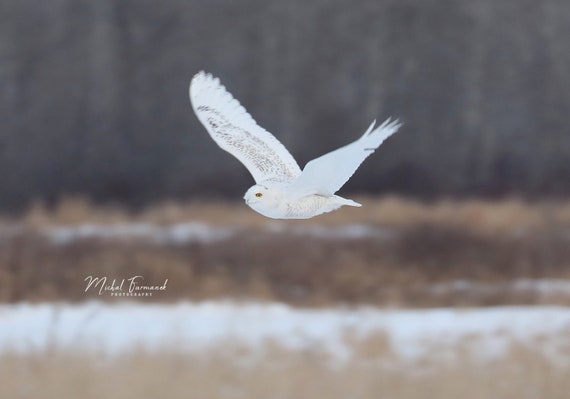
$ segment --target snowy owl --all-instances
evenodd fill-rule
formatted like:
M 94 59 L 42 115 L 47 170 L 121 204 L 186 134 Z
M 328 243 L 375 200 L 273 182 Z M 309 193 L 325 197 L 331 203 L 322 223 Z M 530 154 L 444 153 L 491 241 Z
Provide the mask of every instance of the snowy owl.
M 400 126 L 397 120 L 393 121 L 389 119 L 375 129 L 375 120 L 360 138 L 352 143 L 312 160 L 301 170 L 296 161 L 283 145 L 270 133 L 258 125 L 251 116 L 225 88 L 218 79 L 207 73 L 201 71 L 192 78 L 189 90 L 190 100 L 194 111 L 200 121 L 217 144 L 241 161 L 252 175 L 256 183 L 245 193 L 244 198 L 247 205 L 257 212 L 267 217 L 277 219 L 306 219 L 335 210 L 345 205 L 358 207 L 362 205 L 349 199 L 334 195 L 348 180 L 365 159 L 376 150 L 385 139 L 397 131 Z

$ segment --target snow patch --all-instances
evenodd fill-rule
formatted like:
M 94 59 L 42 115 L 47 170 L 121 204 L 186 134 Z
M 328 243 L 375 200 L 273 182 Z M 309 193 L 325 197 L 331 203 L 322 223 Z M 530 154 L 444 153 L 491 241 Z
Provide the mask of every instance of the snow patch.
M 174 224 L 166 226 L 160 226 L 144 223 L 109 225 L 86 224 L 75 226 L 55 226 L 42 229 L 41 233 L 45 236 L 55 245 L 65 245 L 78 241 L 88 239 L 101 239 L 106 240 L 129 239 L 148 240 L 160 244 L 183 244 L 195 242 L 204 243 L 214 242 L 225 239 L 234 234 L 234 229 L 227 227 L 216 227 L 194 222 L 186 223 Z
M 178 351 L 199 352 L 230 342 L 256 349 L 271 341 L 291 350 L 304 351 L 321 350 L 340 360 L 348 359 L 352 353 L 352 344 L 346 340 L 347 336 L 363 339 L 373 334 L 382 334 L 387 337 L 394 353 L 406 359 L 416 359 L 429 353 L 435 346 L 443 351 L 468 340 L 475 345 L 472 350 L 483 358 L 501 357 L 508 350 L 511 342 L 531 343 L 540 338 L 540 348 L 546 355 L 555 356 L 570 337 L 570 308 L 558 307 L 507 307 L 468 309 L 385 310 L 371 307 L 320 309 L 296 309 L 282 304 L 238 303 L 220 301 L 195 303 L 185 302 L 171 305 L 123 303 L 115 304 L 92 302 L 77 305 L 52 303 L 4 305 L 0 306 L 0 351 L 14 351 L 33 352 L 52 348 L 82 350 L 95 350 L 115 354 L 139 348 L 151 350 L 174 348 Z
M 26 228 L 22 226 L 5 226 L 0 229 L 0 240 L 11 239 L 29 232 L 36 233 L 44 237 L 53 245 L 68 245 L 84 240 L 93 239 L 111 241 L 143 241 L 166 245 L 182 245 L 192 243 L 203 243 L 207 244 L 232 238 L 246 230 L 245 226 L 214 226 L 198 222 L 187 222 L 167 225 L 159 225 L 147 223 L 102 224 L 56 225 L 34 229 Z M 369 238 L 381 238 L 385 239 L 393 237 L 396 233 L 391 229 L 383 227 L 363 224 L 353 224 L 338 226 L 324 226 L 320 225 L 298 226 L 271 222 L 260 228 L 261 233 L 280 234 L 288 234 L 300 236 L 307 236 L 325 240 L 355 240 Z

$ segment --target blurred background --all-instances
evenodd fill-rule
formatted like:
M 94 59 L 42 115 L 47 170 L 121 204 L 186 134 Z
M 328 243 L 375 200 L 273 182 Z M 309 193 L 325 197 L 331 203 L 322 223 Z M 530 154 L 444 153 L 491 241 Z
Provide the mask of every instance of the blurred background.
M 0 93 L 2 135 L 0 165 L 5 172 L 0 181 L 0 208 L 6 211 L 23 208 L 38 197 L 51 203 L 69 195 L 83 195 L 100 202 L 118 202 L 131 206 L 147 205 L 165 198 L 228 197 L 240 196 L 252 181 L 248 172 L 215 146 L 191 111 L 186 90 L 192 75 L 203 69 L 216 75 L 264 127 L 278 136 L 302 164 L 359 136 L 374 118 L 399 117 L 406 126 L 353 178 L 344 191 L 375 194 L 394 193 L 422 198 L 470 196 L 499 197 L 514 195 L 535 198 L 566 196 L 570 189 L 570 137 L 566 121 L 570 106 L 570 56 L 567 45 L 570 32 L 570 7 L 564 0 L 526 1 L 385 1 L 359 0 L 351 2 L 324 0 L 298 1 L 126 1 L 25 0 L 1 2 Z
M 0 379 L 0 397 L 99 397 L 106 383 L 119 398 L 162 396 L 179 397 L 327 397 L 377 398 L 379 391 L 392 398 L 441 397 L 566 398 L 570 368 L 570 151 L 570 2 L 563 0 L 402 0 L 241 0 L 18 0 L 0 0 L 0 171 L 0 345 Z M 301 164 L 360 137 L 373 119 L 399 118 L 405 125 L 362 165 L 340 193 L 365 204 L 363 208 L 342 210 L 306 221 L 270 221 L 248 209 L 240 198 L 253 181 L 245 167 L 215 144 L 193 113 L 187 96 L 190 78 L 201 69 L 216 75 L 262 126 L 275 134 Z M 119 285 L 133 276 L 142 276 L 145 286 L 137 296 Z M 106 278 L 98 287 L 87 287 L 87 277 Z M 148 319 L 158 320 L 147 335 Z

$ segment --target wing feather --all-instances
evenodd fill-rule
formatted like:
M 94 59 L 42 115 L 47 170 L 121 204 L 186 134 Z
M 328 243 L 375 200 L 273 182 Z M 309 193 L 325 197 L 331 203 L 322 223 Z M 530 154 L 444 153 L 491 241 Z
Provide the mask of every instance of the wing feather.
M 225 88 L 218 79 L 207 73 L 201 71 L 192 78 L 189 91 L 190 98 L 193 109 L 200 121 L 217 144 L 242 162 L 252 175 L 257 184 L 269 180 L 283 182 L 291 182 L 300 175 L 301 171 L 296 161 L 283 145 L 270 133 L 258 125 L 245 109 Z
M 398 130 L 401 125 L 397 120 L 393 121 L 389 119 L 375 129 L 375 120 L 370 126 L 362 137 L 352 143 L 326 154 L 307 163 L 298 179 L 289 186 L 289 190 L 294 193 L 299 197 L 312 194 L 317 194 L 325 196 L 331 196 L 343 186 L 350 178 L 366 158 L 376 150 L 382 143 L 387 138 Z

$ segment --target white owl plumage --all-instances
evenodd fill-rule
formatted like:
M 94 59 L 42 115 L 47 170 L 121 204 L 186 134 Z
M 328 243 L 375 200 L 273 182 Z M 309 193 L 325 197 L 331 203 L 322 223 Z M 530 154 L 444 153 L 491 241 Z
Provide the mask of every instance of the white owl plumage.
M 384 140 L 398 130 L 400 123 L 389 119 L 376 128 L 374 120 L 362 137 L 352 143 L 310 161 L 302 171 L 293 157 L 281 143 L 270 133 L 258 125 L 251 116 L 225 88 L 218 79 L 202 71 L 194 76 L 190 84 L 189 94 L 193 109 L 200 121 L 217 144 L 242 162 L 252 175 L 256 183 L 245 193 L 244 198 L 248 206 L 264 216 L 277 219 L 305 219 L 337 209 L 344 205 L 362 206 L 354 201 L 334 195 L 354 173 L 364 160 L 380 146 Z

